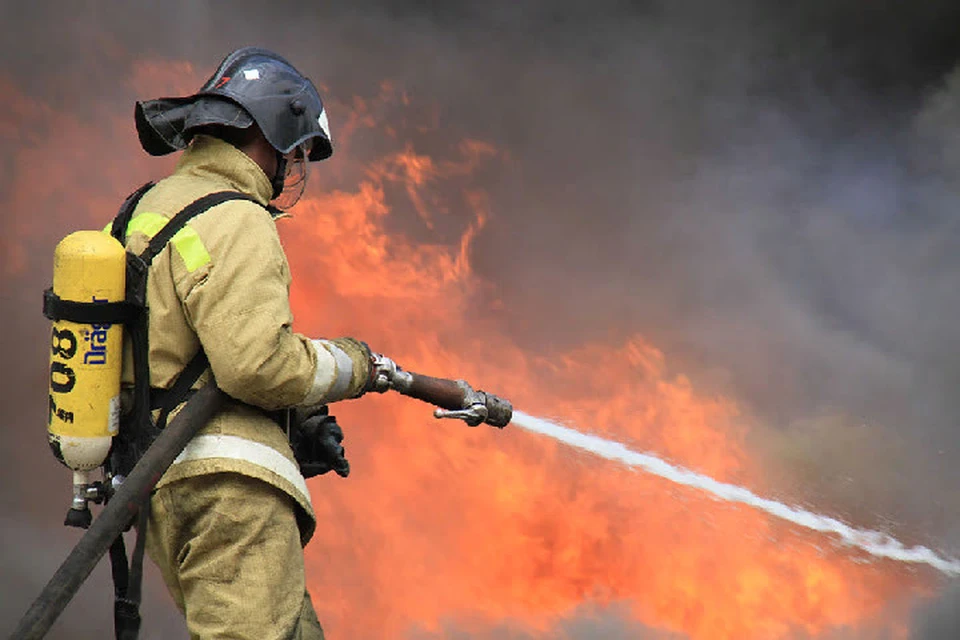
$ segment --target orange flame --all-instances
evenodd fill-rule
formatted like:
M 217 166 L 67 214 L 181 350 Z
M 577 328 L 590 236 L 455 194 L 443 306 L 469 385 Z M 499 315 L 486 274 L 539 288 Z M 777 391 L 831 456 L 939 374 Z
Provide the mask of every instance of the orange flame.
M 391 394 L 336 405 L 353 471 L 348 481 L 326 476 L 309 481 L 320 525 L 306 552 L 309 582 L 316 608 L 331 637 L 396 638 L 416 628 L 438 633 L 450 619 L 465 630 L 505 621 L 542 633 L 584 603 L 626 602 L 637 621 L 704 639 L 778 638 L 874 624 L 903 636 L 902 615 L 885 613 L 922 581 L 890 563 L 867 564 L 823 538 L 788 527 L 741 506 L 729 505 L 509 427 L 503 431 L 433 420 L 428 406 Z M 528 413 L 558 418 L 721 479 L 763 487 L 758 463 L 750 457 L 736 401 L 700 394 L 686 378 L 667 375 L 664 355 L 638 335 L 623 344 L 590 343 L 564 353 L 529 353 L 498 328 L 496 287 L 473 274 L 470 257 L 472 242 L 496 212 L 473 176 L 478 168 L 505 162 L 506 153 L 485 142 L 466 139 L 451 146 L 453 158 L 439 159 L 417 151 L 407 132 L 437 127 L 403 120 L 410 97 L 385 82 L 376 98 L 330 105 L 331 115 L 342 121 L 335 158 L 313 172 L 307 198 L 280 227 L 294 274 L 292 297 L 299 331 L 316 336 L 356 335 L 411 370 L 466 380 L 509 399 Z M 100 226 L 138 181 L 161 172 L 138 151 L 128 114 L 111 108 L 101 130 L 91 136 L 90 123 L 32 101 L 0 78 L 0 89 L 8 98 L 0 108 L 0 138 L 17 143 L 13 192 L 3 205 L 16 211 L 47 210 L 71 227 Z M 138 96 L 186 94 L 201 81 L 188 65 L 136 64 L 131 82 Z M 411 205 L 422 227 L 416 236 L 399 232 L 390 224 L 400 205 Z M 469 210 L 468 220 L 452 243 L 436 230 L 458 206 Z M 35 245 L 44 237 L 28 217 L 11 228 L 19 246 Z M 25 179 L 32 166 L 46 166 L 60 179 L 53 190 Z M 23 270 L 24 255 L 7 253 L 0 264 L 5 278 Z M 104 158 L 98 141 L 106 134 L 120 140 L 115 157 Z M 24 140 L 29 131 L 54 124 L 57 131 Z M 400 114 L 381 130 L 386 113 Z M 391 151 L 371 153 L 377 145 L 393 146 Z
M 859 625 L 883 613 L 904 575 L 891 565 L 865 566 L 829 547 L 829 542 L 788 528 L 745 508 L 727 505 L 516 431 L 469 430 L 457 423 L 436 423 L 425 405 L 390 396 L 337 405 L 355 472 L 346 482 L 322 478 L 311 482 L 320 519 L 318 535 L 307 551 L 312 594 L 331 635 L 398 638 L 410 627 L 438 631 L 443 619 L 515 621 L 542 631 L 584 602 L 630 601 L 634 616 L 647 624 L 683 632 L 696 639 L 777 638 L 799 631 L 811 634 L 845 625 Z M 483 142 L 461 143 L 459 159 L 440 161 L 418 154 L 408 141 L 400 151 L 366 163 L 363 179 L 351 189 L 319 189 L 297 210 L 295 223 L 281 227 L 295 276 L 293 298 L 300 330 L 312 335 L 359 335 L 413 371 L 467 379 L 506 396 L 529 413 L 554 416 L 660 454 L 720 479 L 759 483 L 758 470 L 746 453 L 736 402 L 698 394 L 686 378 L 666 376 L 664 355 L 637 335 L 624 345 L 588 344 L 568 353 L 530 354 L 496 330 L 496 296 L 470 269 L 470 243 L 491 214 L 484 194 L 473 185 L 466 188 L 473 215 L 458 243 L 432 245 L 386 229 L 394 204 L 385 194 L 403 192 L 428 230 L 449 206 L 442 194 L 484 161 L 496 161 L 498 151 Z M 353 163 L 348 142 L 338 161 Z

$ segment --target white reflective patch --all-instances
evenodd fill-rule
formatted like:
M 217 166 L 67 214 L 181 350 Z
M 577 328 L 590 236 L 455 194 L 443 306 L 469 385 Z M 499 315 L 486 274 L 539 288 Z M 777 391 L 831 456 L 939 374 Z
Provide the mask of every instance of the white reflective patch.
M 333 383 L 326 393 L 326 402 L 332 402 L 341 400 L 346 398 L 346 393 L 350 385 L 353 373 L 353 360 L 349 355 L 333 343 L 326 340 L 316 340 L 314 344 L 325 348 L 333 357 L 336 367 L 336 377 Z
M 256 80 L 260 79 L 259 69 L 253 68 L 255 69 L 247 69 L 242 71 L 246 80 Z
M 332 141 L 332 137 L 330 133 L 329 125 L 327 115 L 323 108 L 318 118 L 318 123 L 322 130 L 326 135 L 328 139 Z
M 286 480 L 310 503 L 310 495 L 303 477 L 298 467 L 279 452 L 266 445 L 235 436 L 215 434 L 195 436 L 174 461 L 173 465 L 191 460 L 228 459 L 245 461 L 268 470 Z
M 333 355 L 324 345 L 325 341 L 317 340 L 310 340 L 316 354 L 317 361 L 313 383 L 302 403 L 305 406 L 316 404 L 324 401 L 336 381 L 337 369 L 337 363 Z

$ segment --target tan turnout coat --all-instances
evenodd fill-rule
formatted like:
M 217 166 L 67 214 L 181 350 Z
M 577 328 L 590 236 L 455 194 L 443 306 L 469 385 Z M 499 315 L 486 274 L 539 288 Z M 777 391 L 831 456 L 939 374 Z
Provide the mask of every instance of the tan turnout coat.
M 150 386 L 168 388 L 202 344 L 211 366 L 196 386 L 201 386 L 213 374 L 219 387 L 234 400 L 199 433 L 160 480 L 158 488 L 183 478 L 222 472 L 235 472 L 267 482 L 291 496 L 300 507 L 301 544 L 310 539 L 316 524 L 310 497 L 283 430 L 261 411 L 340 400 L 351 373 L 349 359 L 326 341 L 313 340 L 294 332 L 288 294 L 292 276 L 272 216 L 264 207 L 251 201 L 237 200 L 219 204 L 189 221 L 153 261 L 148 280 Z M 128 248 L 140 252 L 166 221 L 194 200 L 214 191 L 239 191 L 266 205 L 272 193 L 270 182 L 257 164 L 228 143 L 200 135 L 183 154 L 174 173 L 149 190 L 136 207 L 128 229 Z

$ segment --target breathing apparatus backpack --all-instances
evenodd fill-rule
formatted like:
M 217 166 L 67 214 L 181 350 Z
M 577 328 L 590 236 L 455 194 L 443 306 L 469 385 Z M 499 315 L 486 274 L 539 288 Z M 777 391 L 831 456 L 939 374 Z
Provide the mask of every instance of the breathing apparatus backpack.
M 150 386 L 148 331 L 147 281 L 150 264 L 192 218 L 225 201 L 241 199 L 257 202 L 246 194 L 229 191 L 211 193 L 187 205 L 150 238 L 148 245 L 139 255 L 125 249 L 128 225 L 142 196 L 153 186 L 151 181 L 126 198 L 112 224 L 102 231 L 79 231 L 66 236 L 56 247 L 52 287 L 44 291 L 43 315 L 53 321 L 49 389 L 48 440 L 55 457 L 74 472 L 73 498 L 64 525 L 88 528 L 93 520 L 88 503 L 105 503 L 165 426 L 169 414 L 190 396 L 192 387 L 210 364 L 202 348 L 180 372 L 169 389 L 155 389 Z M 136 638 L 139 627 L 140 577 L 149 500 L 140 511 L 135 551 L 128 568 L 122 533 L 109 549 L 116 594 L 115 619 L 117 638 Z M 129 334 L 133 359 L 132 402 L 121 403 L 124 330 Z M 103 467 L 104 481 L 91 481 L 92 471 Z M 160 410 L 156 421 L 153 410 Z

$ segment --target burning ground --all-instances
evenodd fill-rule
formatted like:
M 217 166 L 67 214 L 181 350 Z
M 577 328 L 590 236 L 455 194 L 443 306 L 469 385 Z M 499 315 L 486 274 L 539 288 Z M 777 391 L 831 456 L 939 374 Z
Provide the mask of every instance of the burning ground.
M 228 48 L 256 40 L 281 51 L 325 86 L 338 152 L 312 174 L 308 198 L 281 227 L 295 279 L 292 293 L 298 330 L 311 335 L 358 335 L 414 371 L 470 379 L 532 414 L 554 417 L 725 480 L 947 550 L 959 540 L 953 394 L 957 260 L 953 253 L 955 94 L 944 61 L 883 58 L 869 41 L 830 40 L 855 13 L 776 15 L 744 1 L 729 15 L 706 14 L 689 2 L 589 17 L 576 8 L 515 10 L 367 9 L 321 17 L 294 6 L 269 16 L 247 7 L 225 20 L 212 4 L 174 25 L 165 15 L 79 14 L 65 33 L 52 34 L 28 8 L 15 10 L 0 109 L 2 234 L 3 351 L 14 364 L 4 378 L 4 494 L 2 619 L 15 621 L 75 536 L 59 529 L 70 480 L 46 452 L 43 430 L 46 324 L 37 311 L 55 241 L 69 229 L 102 225 L 128 190 L 170 168 L 138 151 L 130 117 L 133 99 L 191 92 Z M 387 638 L 939 638 L 949 627 L 949 600 L 925 613 L 921 599 L 948 592 L 933 574 L 866 558 L 815 536 L 508 428 L 503 433 L 435 422 L 426 406 L 387 395 L 337 406 L 354 474 L 310 481 L 321 523 L 306 554 L 316 606 L 332 637 Z M 69 609 L 57 631 L 106 628 L 109 595 L 102 574 L 86 589 L 103 589 Z M 154 582 L 145 635 L 168 636 L 181 628 Z M 926 35 L 943 18 L 933 13 L 875 19 L 878 40 L 897 32 L 885 20 Z M 166 36 L 153 43 L 140 23 Z

